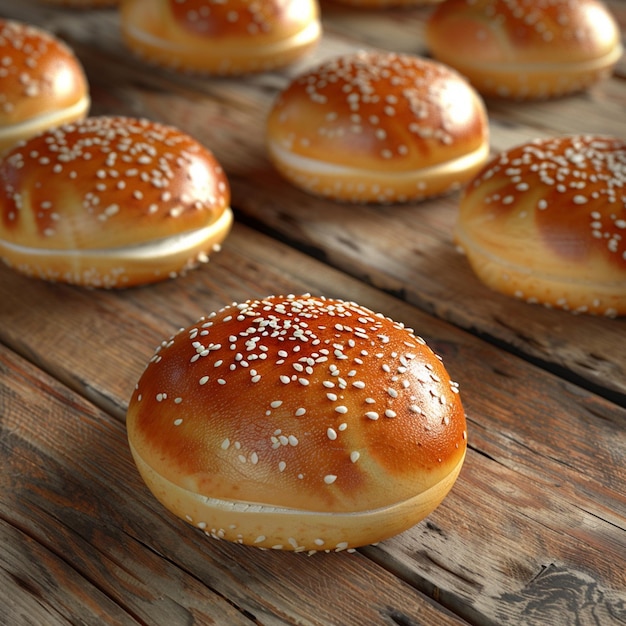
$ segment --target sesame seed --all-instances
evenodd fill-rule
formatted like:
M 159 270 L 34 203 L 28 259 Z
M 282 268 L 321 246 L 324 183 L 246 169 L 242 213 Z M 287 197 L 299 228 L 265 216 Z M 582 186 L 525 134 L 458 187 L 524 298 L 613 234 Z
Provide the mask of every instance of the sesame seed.
M 328 485 L 332 484 L 337 480 L 337 476 L 335 475 L 329 474 L 324 477 L 324 482 Z

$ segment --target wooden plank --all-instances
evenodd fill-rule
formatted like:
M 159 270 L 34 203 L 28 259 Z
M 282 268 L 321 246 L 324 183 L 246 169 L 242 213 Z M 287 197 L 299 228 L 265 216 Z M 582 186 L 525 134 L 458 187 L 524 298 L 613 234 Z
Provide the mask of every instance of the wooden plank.
M 453 378 L 460 383 L 469 422 L 471 454 L 456 486 L 443 504 L 423 524 L 365 553 L 473 623 L 497 623 L 501 615 L 509 616 L 512 624 L 521 617 L 526 605 L 511 598 L 532 593 L 534 579 L 551 563 L 574 581 L 584 575 L 602 595 L 592 602 L 599 611 L 611 597 L 610 609 L 617 612 L 620 601 L 626 601 L 626 466 L 625 410 L 507 354 L 459 330 L 238 224 L 222 250 L 207 266 L 183 278 L 150 287 L 119 292 L 86 291 L 27 279 L 0 269 L 0 339 L 79 391 L 114 411 L 120 421 L 131 390 L 156 345 L 174 331 L 227 302 L 278 293 L 310 291 L 357 301 L 413 326 L 443 358 Z M 162 538 L 156 550 L 163 553 L 169 543 L 188 541 L 187 532 L 181 529 Z M 235 561 L 244 558 L 235 550 L 228 556 Z
M 0 535 L 4 548 L 0 556 L 0 579 L 8 583 L 0 587 L 0 620 L 6 625 L 91 623 L 128 624 L 266 624 L 337 625 L 438 623 L 444 626 L 460 626 L 464 623 L 362 555 L 342 553 L 322 554 L 313 557 L 255 549 L 210 539 L 169 514 L 152 498 L 138 476 L 129 452 L 123 425 L 0 346 L 0 404 L 3 410 L 0 425 Z
M 622 349 L 626 321 L 572 315 L 522 303 L 493 292 L 482 285 L 452 243 L 452 231 L 457 216 L 458 194 L 408 206 L 377 207 L 343 205 L 309 196 L 284 182 L 269 164 L 265 152 L 263 120 L 276 93 L 296 71 L 323 58 L 355 47 L 358 33 L 375 31 L 376 19 L 383 34 L 404 26 L 412 33 L 414 22 L 423 19 L 424 9 L 414 12 L 367 12 L 352 20 L 347 8 L 329 8 L 325 18 L 330 24 L 350 22 L 354 39 L 342 40 L 330 30 L 314 55 L 289 70 L 234 80 L 227 80 L 181 76 L 155 70 L 146 73 L 144 65 L 128 56 L 120 40 L 116 11 L 81 12 L 37 8 L 0 0 L 0 11 L 40 22 L 69 39 L 78 49 L 88 71 L 94 98 L 94 113 L 121 113 L 150 117 L 178 126 L 210 147 L 226 169 L 233 189 L 233 202 L 238 219 L 259 226 L 347 272 L 451 322 L 520 353 L 622 403 L 626 402 L 626 350 Z M 626 136 L 626 117 L 622 116 L 626 95 L 626 82 L 617 79 L 605 82 L 589 93 L 543 103 L 490 103 L 493 149 L 498 151 L 538 136 L 571 132 L 607 132 Z
M 365 548 L 361 551 L 426 593 L 430 594 L 472 623 L 496 625 L 556 625 L 576 623 L 586 626 L 617 626 L 624 623 L 626 591 L 622 565 L 611 571 L 599 565 L 598 553 L 608 549 L 623 553 L 623 520 L 618 530 L 607 527 L 601 533 L 606 544 L 598 546 L 597 517 L 558 497 L 558 489 L 543 480 L 512 476 L 495 463 L 486 467 L 471 456 L 464 470 L 463 481 L 455 487 L 455 494 L 463 503 L 463 514 L 450 510 L 452 504 L 447 501 L 420 527 L 375 547 Z M 582 545 L 586 556 L 581 560 L 571 557 Z M 499 545 L 497 559 L 490 547 L 495 540 Z M 447 555 L 451 553 L 456 555 L 452 562 Z M 479 482 L 485 487 L 476 489 Z
M 113 626 L 122 626 L 139 623 L 89 581 L 78 573 L 66 559 L 27 534 L 4 519 L 0 519 L 0 540 L 2 547 L 2 555 L 0 559 L 0 618 L 3 624 L 21 625 L 26 624 L 44 624 L 48 626 L 68 626 L 73 623 L 93 624 L 98 623 Z M 10 469 L 6 463 L 4 470 Z

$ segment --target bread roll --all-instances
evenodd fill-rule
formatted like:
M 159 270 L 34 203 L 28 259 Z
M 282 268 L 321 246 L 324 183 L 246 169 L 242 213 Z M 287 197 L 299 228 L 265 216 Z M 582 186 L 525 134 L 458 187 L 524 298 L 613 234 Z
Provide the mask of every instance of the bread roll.
M 533 141 L 504 152 L 491 161 L 467 188 L 461 202 L 455 237 L 477 275 L 490 287 L 510 296 L 556 308 L 611 317 L 626 314 L 626 206 L 622 189 L 626 184 L 626 142 L 616 138 L 593 136 L 568 136 Z
M 267 145 L 270 159 L 281 174 L 293 184 L 309 192 L 341 201 L 383 203 L 417 200 L 455 190 L 476 173 L 488 158 L 488 122 L 483 102 L 473 88 L 456 72 L 440 64 L 413 56 L 381 51 L 355 53 L 335 58 L 295 78 L 276 100 L 267 118 Z
M 287 65 L 302 57 L 314 47 L 321 35 L 321 24 L 317 0 L 269 0 L 262 2 L 251 2 L 247 0 L 224 0 L 217 2 L 206 0 L 126 0 L 121 7 L 121 25 L 123 38 L 129 48 L 146 61 L 177 70 L 219 75 L 236 75 L 267 70 Z
M 560 96 L 587 88 L 609 74 L 622 54 L 620 31 L 614 17 L 600 0 L 446 0 L 435 9 L 427 23 L 426 34 L 427 45 L 435 58 L 455 68 L 465 75 L 483 95 L 515 99 L 539 99 Z
M 146 120 L 121 117 L 92 117 L 45 132 L 17 145 L 0 161 L 0 256 L 17 271 L 44 279 L 93 287 L 124 287 L 161 280 L 183 272 L 208 258 L 208 254 L 217 248 L 230 230 L 232 213 L 229 207 L 230 191 L 224 172 L 212 154 L 192 138 L 176 129 Z
M 460 472 L 466 450 L 466 421 L 458 391 L 440 360 L 413 331 L 358 304 L 308 295 L 274 296 L 227 306 L 180 331 L 161 345 L 145 369 L 129 402 L 126 427 L 133 457 L 150 490 L 170 511 L 213 537 L 260 547 L 300 551 L 339 550 L 376 542 L 407 529 L 429 514 L 447 494 Z
M 87 114 L 90 104 L 88 84 L 81 64 L 69 47 L 50 33 L 26 24 L 9 20 L 0 19 L 0 78 L 2 86 L 0 93 L 0 153 L 4 152 L 20 140 L 31 136 L 47 128 L 82 118 Z

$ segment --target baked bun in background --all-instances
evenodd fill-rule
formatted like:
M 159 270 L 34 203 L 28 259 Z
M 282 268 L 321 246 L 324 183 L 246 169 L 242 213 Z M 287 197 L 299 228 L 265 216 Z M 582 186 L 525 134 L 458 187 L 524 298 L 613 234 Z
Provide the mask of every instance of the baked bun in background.
M 0 257 L 17 271 L 39 278 L 93 287 L 125 287 L 162 280 L 183 272 L 208 259 L 208 254 L 219 247 L 231 228 L 230 191 L 224 172 L 211 152 L 187 135 L 174 128 L 146 120 L 121 117 L 92 117 L 47 131 L 17 145 L 0 162 Z
M 626 142 L 615 138 L 594 136 L 569 136 L 533 141 L 504 152 L 493 159 L 466 189 L 461 201 L 455 237 L 477 275 L 490 287 L 507 295 L 561 309 L 613 317 L 626 314 L 626 203 L 623 190 L 626 185 Z
M 0 86 L 0 154 L 22 139 L 29 137 L 45 129 L 82 118 L 87 114 L 90 105 L 89 88 L 82 66 L 73 52 L 67 45 L 50 33 L 27 24 L 10 20 L 0 19 Z
M 160 346 L 142 374 L 128 405 L 127 428 L 130 447 L 140 472 L 151 491 L 171 512 L 214 537 L 259 547 L 299 551 L 340 550 L 376 542 L 407 529 L 428 515 L 448 493 L 460 472 L 466 450 L 466 420 L 457 389 L 440 360 L 413 331 L 356 303 L 305 295 L 274 296 L 227 306 L 177 333 Z
M 482 101 L 474 89 L 456 72 L 438 63 L 410 55 L 381 51 L 355 53 L 335 58 L 296 77 L 277 98 L 267 117 L 266 140 L 270 159 L 279 172 L 294 185 L 312 193 L 338 200 L 365 203 L 389 203 L 416 200 L 445 193 L 459 187 L 472 177 L 486 161 L 489 156 L 487 115 Z
M 483 95 L 514 99 L 539 99 L 559 96 L 586 89 L 610 73 L 622 54 L 620 31 L 614 17 L 600 0 L 457 0 L 446 0 L 432 12 L 426 28 L 426 42 L 433 57 L 455 68 L 468 78 Z
M 121 28 L 124 41 L 133 52 L 146 61 L 176 70 L 219 75 L 236 75 L 267 70 L 288 65 L 307 54 L 321 38 L 321 24 L 317 0 L 267 0 L 259 3 L 246 0 L 223 0 L 219 2 L 208 0 L 125 0 L 121 7 Z

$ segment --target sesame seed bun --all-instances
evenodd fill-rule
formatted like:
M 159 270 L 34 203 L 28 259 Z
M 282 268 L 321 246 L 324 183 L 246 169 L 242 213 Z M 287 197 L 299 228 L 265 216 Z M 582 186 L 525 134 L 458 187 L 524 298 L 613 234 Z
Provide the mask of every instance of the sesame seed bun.
M 375 542 L 407 529 L 429 514 L 445 497 L 458 476 L 466 451 L 466 421 L 456 384 L 451 381 L 441 361 L 411 329 L 357 304 L 317 296 L 274 296 L 227 306 L 181 331 L 161 345 L 143 373 L 130 400 L 127 417 L 128 439 L 137 465 L 150 490 L 172 512 L 212 536 L 259 547 L 301 551 L 344 549 Z
M 0 153 L 4 152 L 19 141 L 51 127 L 82 118 L 87 114 L 90 104 L 87 81 L 82 66 L 70 48 L 50 33 L 23 23 L 0 19 L 0 78 L 2 85 L 0 93 Z
M 427 45 L 435 58 L 459 70 L 483 95 L 515 99 L 539 99 L 560 96 L 585 89 L 608 75 L 622 54 L 620 31 L 614 18 L 606 6 L 599 0 L 546 0 L 539 2 L 532 0 L 447 0 L 436 8 L 427 23 L 426 34 Z
M 613 317 L 626 314 L 626 205 L 621 190 L 626 184 L 626 143 L 616 138 L 593 136 L 570 136 L 533 141 L 504 152 L 492 160 L 467 188 L 461 202 L 455 237 L 475 272 L 488 286 L 507 295 L 561 309 Z
M 121 5 L 121 26 L 123 39 L 130 49 L 145 61 L 176 70 L 198 73 L 221 75 L 236 75 L 267 70 L 287 65 L 306 55 L 321 38 L 321 24 L 317 0 L 271 0 L 253 3 L 246 0 L 227 0 L 213 3 L 205 0 L 128 0 Z
M 379 51 L 357 53 L 335 58 L 295 78 L 276 100 L 267 119 L 267 145 L 270 158 L 279 172 L 293 184 L 309 192 L 341 201 L 383 203 L 417 200 L 451 191 L 461 186 L 478 171 L 488 158 L 488 126 L 485 108 L 478 94 L 459 74 L 441 64 L 409 55 Z
M 229 207 L 230 191 L 225 174 L 211 152 L 187 135 L 174 128 L 146 120 L 123 117 L 92 117 L 46 131 L 19 144 L 6 154 L 0 166 L 0 257 L 15 269 L 30 276 L 93 287 L 125 287 L 162 280 L 181 273 L 207 260 L 209 253 L 217 249 L 230 230 L 232 213 Z

